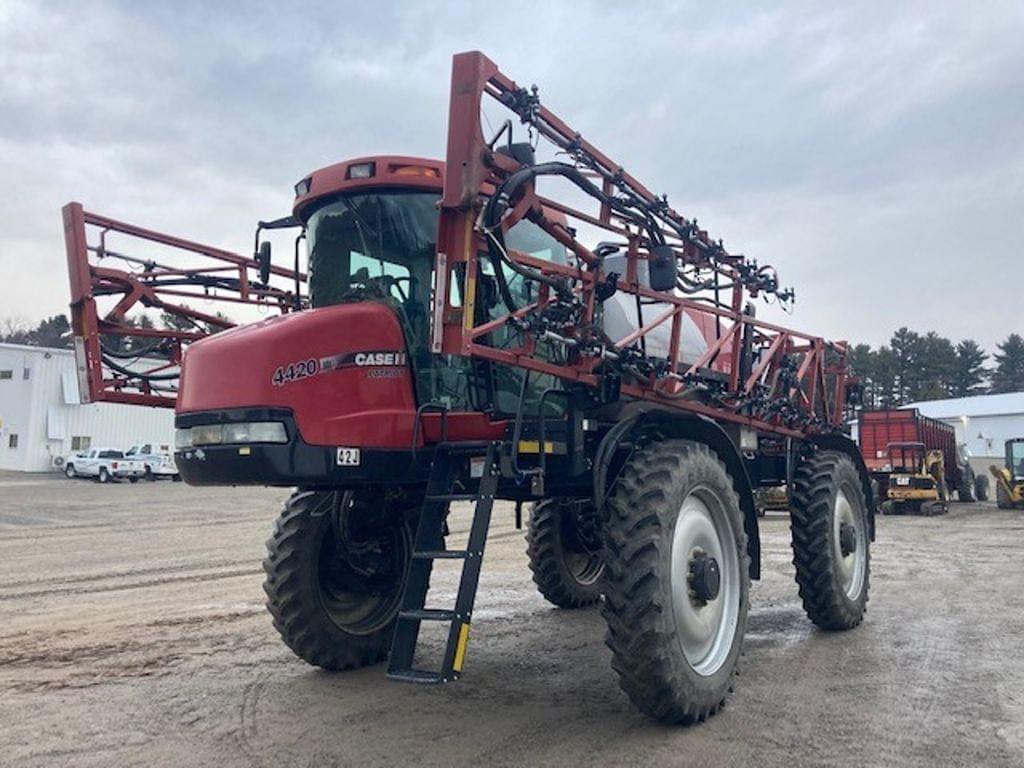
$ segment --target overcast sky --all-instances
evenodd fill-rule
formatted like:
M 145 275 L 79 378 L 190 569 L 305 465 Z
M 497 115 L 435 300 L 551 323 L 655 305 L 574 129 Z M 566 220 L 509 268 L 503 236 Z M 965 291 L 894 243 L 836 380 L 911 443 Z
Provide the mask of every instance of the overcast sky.
M 652 188 L 735 250 L 775 265 L 798 295 L 792 326 L 828 336 L 879 344 L 899 325 L 977 340 L 990 349 L 1010 332 L 1024 329 L 1024 2 L 909 3 L 785 3 L 757 10 L 754 3 L 384 3 L 53 3 L 0 0 L 0 312 L 35 319 L 67 309 L 60 205 L 75 199 L 97 212 L 242 252 L 250 248 L 254 221 L 288 214 L 294 183 L 312 169 L 356 155 L 384 153 L 442 156 L 451 54 L 481 49 L 521 84 L 538 83 L 542 100 Z

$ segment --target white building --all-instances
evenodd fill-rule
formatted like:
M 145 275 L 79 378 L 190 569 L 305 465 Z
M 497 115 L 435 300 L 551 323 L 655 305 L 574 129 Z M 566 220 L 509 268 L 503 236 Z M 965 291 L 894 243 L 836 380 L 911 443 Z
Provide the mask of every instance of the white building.
M 53 459 L 94 445 L 124 449 L 139 441 L 173 445 L 173 410 L 168 408 L 152 408 L 110 403 L 80 404 L 74 351 L 0 343 L 0 469 L 24 471 L 46 471 L 53 468 Z
M 946 422 L 955 427 L 958 443 L 965 443 L 970 452 L 975 470 L 987 472 L 987 468 L 991 463 L 1002 464 L 1006 439 L 1024 437 L 1024 392 L 1004 394 L 986 395 L 961 398 L 918 402 L 905 406 L 918 408 L 923 415 Z

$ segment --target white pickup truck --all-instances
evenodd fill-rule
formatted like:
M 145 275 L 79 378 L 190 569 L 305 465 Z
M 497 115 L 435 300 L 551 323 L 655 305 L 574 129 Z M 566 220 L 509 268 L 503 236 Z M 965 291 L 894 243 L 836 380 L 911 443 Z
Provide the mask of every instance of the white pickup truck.
M 79 477 L 93 477 L 103 484 L 118 479 L 128 479 L 132 484 L 145 475 L 145 466 L 143 462 L 125 458 L 123 451 L 107 448 L 92 448 L 85 452 L 73 455 L 66 460 L 64 468 L 65 475 L 70 478 Z
M 144 466 L 144 476 L 150 480 L 155 480 L 161 477 L 168 477 L 176 481 L 181 479 L 169 444 L 142 443 L 131 446 L 125 453 L 125 458 L 142 462 Z

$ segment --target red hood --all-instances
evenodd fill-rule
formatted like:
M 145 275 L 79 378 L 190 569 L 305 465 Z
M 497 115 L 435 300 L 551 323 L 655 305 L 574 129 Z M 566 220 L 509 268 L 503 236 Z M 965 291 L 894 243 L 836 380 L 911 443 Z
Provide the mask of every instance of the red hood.
M 409 447 L 416 405 L 410 371 L 405 353 L 405 341 L 396 315 L 386 306 L 374 303 L 356 303 L 304 311 L 221 332 L 190 345 L 184 357 L 176 413 L 183 413 L 251 407 L 274 407 L 292 409 L 302 438 L 310 444 Z

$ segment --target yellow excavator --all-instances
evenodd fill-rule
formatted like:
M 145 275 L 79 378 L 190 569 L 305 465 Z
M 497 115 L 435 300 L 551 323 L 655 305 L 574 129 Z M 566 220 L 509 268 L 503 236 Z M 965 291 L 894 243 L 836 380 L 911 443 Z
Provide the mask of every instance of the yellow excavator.
M 989 469 L 995 479 L 997 504 L 1000 509 L 1012 509 L 1017 508 L 1024 509 L 1024 437 L 1007 440 L 1005 447 L 1005 467 L 991 465 Z
M 941 515 L 948 511 L 949 490 L 945 480 L 944 454 L 942 450 L 930 450 L 921 442 L 889 443 L 887 447 L 890 470 L 885 480 L 883 512 L 889 514 Z

